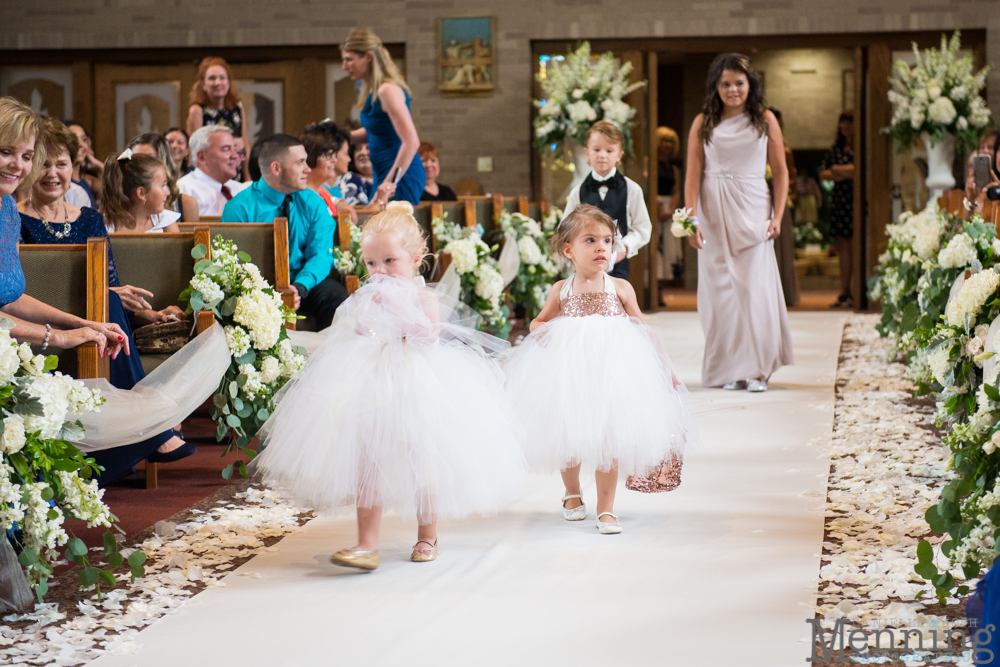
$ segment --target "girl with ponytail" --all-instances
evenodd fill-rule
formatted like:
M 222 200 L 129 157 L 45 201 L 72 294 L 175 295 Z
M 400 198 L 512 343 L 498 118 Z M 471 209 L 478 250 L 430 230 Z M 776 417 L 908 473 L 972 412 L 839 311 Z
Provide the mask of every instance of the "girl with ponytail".
M 359 93 L 356 108 L 361 109 L 360 120 L 362 127 L 351 132 L 351 144 L 368 143 L 374 179 L 377 189 L 375 198 L 383 206 L 391 199 L 418 204 L 425 185 L 426 177 L 421 160 L 415 159 L 420 143 L 410 111 L 410 91 L 380 39 L 372 31 L 356 29 L 341 46 L 342 66 L 352 80 L 360 82 Z
M 127 150 L 116 158 L 110 158 L 106 161 L 102 179 L 103 198 L 102 207 L 108 232 L 144 232 L 148 233 L 179 232 L 179 227 L 176 223 L 181 214 L 164 209 L 171 195 L 166 169 L 158 159 L 149 155 L 133 153 L 131 149 Z

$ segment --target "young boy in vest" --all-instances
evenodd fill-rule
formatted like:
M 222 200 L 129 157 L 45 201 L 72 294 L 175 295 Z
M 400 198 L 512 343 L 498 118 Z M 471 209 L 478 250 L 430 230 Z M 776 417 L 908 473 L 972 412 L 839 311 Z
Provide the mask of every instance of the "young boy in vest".
M 609 272 L 611 276 L 629 280 L 629 259 L 649 242 L 652 227 L 641 187 L 618 171 L 616 167 L 624 155 L 624 136 L 618 127 L 606 121 L 598 121 L 587 132 L 586 154 L 592 170 L 581 185 L 571 191 L 567 199 L 565 210 L 567 214 L 581 204 L 590 204 L 598 207 L 616 221 L 622 237 L 613 260 L 613 265 Z

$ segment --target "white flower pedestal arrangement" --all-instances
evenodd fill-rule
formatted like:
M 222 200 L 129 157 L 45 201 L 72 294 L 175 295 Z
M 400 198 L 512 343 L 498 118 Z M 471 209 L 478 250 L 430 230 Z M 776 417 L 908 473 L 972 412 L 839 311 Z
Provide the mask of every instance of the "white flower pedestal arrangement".
M 897 152 L 919 147 L 921 143 L 927 148 L 928 174 L 926 182 L 932 202 L 946 190 L 954 188 L 956 184 L 952 171 L 956 151 L 963 155 L 976 148 L 981 134 L 990 121 L 990 112 L 981 96 L 989 66 L 975 73 L 971 53 L 958 58 L 960 47 L 960 34 L 957 30 L 949 41 L 943 34 L 940 49 L 928 49 L 921 53 L 914 42 L 913 49 L 915 63 L 912 67 L 902 60 L 895 61 L 888 97 L 893 106 L 891 125 L 880 131 L 893 137 Z
M 947 132 L 935 143 L 929 133 L 925 132 L 920 135 L 926 147 L 928 173 L 925 183 L 930 192 L 930 200 L 935 201 L 946 191 L 954 188 L 956 184 L 953 172 L 953 168 L 955 157 L 955 137 Z
M 632 119 L 636 111 L 623 100 L 627 95 L 646 85 L 645 81 L 629 83 L 628 78 L 633 68 L 629 61 L 620 66 L 610 51 L 593 60 L 589 42 L 583 42 L 577 50 L 569 52 L 562 63 L 552 61 L 537 76 L 543 90 L 543 98 L 534 102 L 540 113 L 534 122 L 535 144 L 538 149 L 546 149 L 556 144 L 571 153 L 574 169 L 570 189 L 580 184 L 590 171 L 584 153 L 587 131 L 598 121 L 607 121 L 620 128 L 625 138 L 624 150 L 627 155 L 632 149 Z M 568 194 L 568 190 L 562 194 L 562 202 Z
M 586 154 L 586 147 L 578 144 L 573 141 L 569 141 L 567 147 L 572 156 L 574 168 L 572 181 L 566 190 L 559 196 L 559 201 L 565 201 L 573 189 L 581 185 L 582 183 L 590 173 L 591 169 Z

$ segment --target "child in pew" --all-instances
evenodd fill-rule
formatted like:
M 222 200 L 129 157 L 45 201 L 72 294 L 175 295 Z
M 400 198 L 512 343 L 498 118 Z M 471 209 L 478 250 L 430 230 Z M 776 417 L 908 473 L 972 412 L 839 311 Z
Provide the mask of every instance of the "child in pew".
M 622 532 L 613 508 L 619 470 L 636 477 L 668 469 L 678 483 L 683 447 L 697 436 L 689 392 L 676 377 L 657 330 L 646 325 L 630 282 L 605 273 L 613 251 L 616 226 L 610 217 L 594 206 L 580 205 L 563 219 L 551 241 L 554 251 L 571 262 L 575 273 L 553 285 L 541 313 L 530 324 L 531 333 L 505 368 L 507 391 L 525 437 L 524 446 L 530 465 L 541 470 L 560 468 L 564 482 L 563 515 L 567 521 L 583 520 L 587 514 L 580 491 L 580 470 L 583 462 L 596 467 L 597 497 L 597 527 L 603 535 Z M 670 490 L 666 488 L 640 488 L 636 490 Z
M 495 513 L 500 500 L 520 485 L 526 474 L 526 464 L 515 436 L 503 389 L 503 373 L 491 357 L 508 351 L 508 343 L 475 330 L 475 318 L 465 307 L 426 287 L 417 272 L 428 251 L 410 203 L 392 201 L 386 210 L 372 217 L 363 227 L 361 249 L 371 280 L 339 307 L 327 339 L 314 352 L 264 427 L 263 450 L 253 463 L 268 481 L 286 485 L 295 496 L 312 508 L 357 505 L 359 544 L 331 555 L 333 564 L 373 571 L 379 564 L 378 539 L 382 507 L 398 508 L 405 519 L 416 518 L 419 531 L 409 560 L 422 563 L 438 557 L 436 519 Z
M 572 211 L 581 203 L 595 206 L 608 215 L 616 223 L 620 236 L 616 241 L 613 255 L 608 259 L 610 276 L 629 280 L 629 259 L 637 254 L 639 250 L 649 242 L 652 228 L 641 187 L 618 171 L 616 166 L 624 156 L 625 137 L 617 126 L 607 121 L 598 121 L 587 132 L 586 155 L 592 171 L 581 184 L 572 190 L 567 198 L 565 211 Z

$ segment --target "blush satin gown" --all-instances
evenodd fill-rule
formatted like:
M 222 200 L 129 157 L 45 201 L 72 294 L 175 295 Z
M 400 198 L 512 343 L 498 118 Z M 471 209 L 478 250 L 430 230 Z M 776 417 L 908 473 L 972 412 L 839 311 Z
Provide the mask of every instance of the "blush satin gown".
M 772 211 L 771 199 L 765 178 L 767 155 L 767 134 L 758 134 L 747 114 L 724 119 L 717 125 L 704 149 L 705 165 L 697 212 L 706 247 L 698 253 L 698 311 L 706 342 L 702 373 L 703 386 L 713 387 L 740 380 L 766 379 L 781 366 L 793 364 L 791 337 L 773 242 L 766 237 Z

